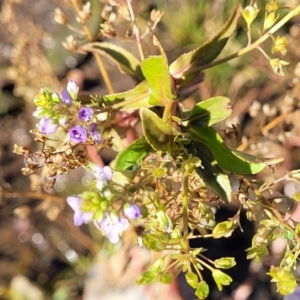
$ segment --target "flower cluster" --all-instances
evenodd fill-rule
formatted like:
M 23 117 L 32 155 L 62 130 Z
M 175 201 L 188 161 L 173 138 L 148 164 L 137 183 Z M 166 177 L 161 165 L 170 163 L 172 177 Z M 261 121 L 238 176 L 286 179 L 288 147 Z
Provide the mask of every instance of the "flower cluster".
M 95 118 L 93 109 L 89 107 L 80 107 L 80 103 L 76 101 L 78 96 L 79 88 L 76 82 L 70 79 L 65 89 L 63 89 L 60 95 L 53 93 L 48 89 L 42 89 L 41 91 L 34 100 L 37 108 L 33 115 L 40 119 L 37 127 L 40 133 L 46 136 L 55 133 L 59 126 L 65 129 L 69 128 L 69 137 L 70 141 L 74 143 L 88 143 L 92 144 L 97 143 L 97 144 L 102 142 L 100 131 L 98 130 L 97 119 Z M 74 119 L 81 123 L 70 128 L 69 125 Z
M 67 198 L 67 202 L 74 211 L 74 223 L 76 227 L 89 222 L 94 221 L 95 226 L 105 234 L 112 243 L 117 243 L 119 240 L 119 236 L 129 225 L 129 220 L 133 220 L 139 218 L 141 214 L 139 207 L 135 204 L 124 203 L 123 208 L 123 216 L 120 216 L 113 206 L 115 200 L 118 198 L 116 194 L 112 197 L 113 192 L 110 192 L 109 188 L 109 184 L 112 178 L 112 170 L 107 166 L 102 168 L 94 164 L 91 168 L 96 178 L 96 184 L 97 190 L 84 192 L 79 196 L 70 196 Z

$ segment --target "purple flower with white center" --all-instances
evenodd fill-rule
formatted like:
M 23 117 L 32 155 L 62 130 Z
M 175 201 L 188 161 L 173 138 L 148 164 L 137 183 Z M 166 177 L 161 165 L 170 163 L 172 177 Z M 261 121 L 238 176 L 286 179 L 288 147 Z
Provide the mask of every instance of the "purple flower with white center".
M 77 84 L 74 80 L 70 80 L 67 85 L 67 88 L 66 89 L 73 100 L 76 100 L 77 98 L 78 93 L 79 89 L 78 85 Z
M 102 140 L 100 132 L 96 130 L 97 128 L 97 123 L 94 122 L 89 124 L 89 132 L 91 137 L 96 143 L 100 143 Z
M 140 209 L 139 208 L 136 204 L 132 204 L 126 203 L 123 207 L 124 214 L 127 218 L 132 219 L 136 219 L 140 217 L 141 215 Z
M 83 107 L 85 108 L 81 108 L 78 114 L 79 119 L 83 120 L 87 122 L 91 121 L 94 113 L 92 108 L 87 107 Z
M 57 129 L 58 128 L 58 124 L 55 124 L 53 120 L 45 117 L 41 119 L 37 126 L 39 130 L 42 134 L 46 135 L 54 133 Z
M 67 202 L 69 205 L 74 211 L 74 224 L 75 226 L 79 226 L 83 224 L 83 223 L 87 223 L 92 220 L 93 216 L 93 213 L 87 213 L 80 210 L 81 204 L 82 201 L 80 197 L 76 196 L 70 196 L 67 198 Z
M 72 103 L 72 99 L 68 91 L 66 90 L 68 89 L 64 89 L 61 93 L 60 97 L 61 96 L 62 103 L 63 101 L 66 105 L 70 105 Z
M 87 139 L 87 133 L 85 128 L 81 126 L 77 125 L 70 129 L 69 132 L 70 140 L 73 142 L 84 143 Z
M 107 236 L 111 243 L 117 243 L 119 240 L 119 234 L 125 230 L 126 230 L 129 224 L 128 220 L 125 218 L 109 215 L 107 212 L 106 215 L 103 220 L 99 222 L 95 222 L 96 227 L 104 232 Z

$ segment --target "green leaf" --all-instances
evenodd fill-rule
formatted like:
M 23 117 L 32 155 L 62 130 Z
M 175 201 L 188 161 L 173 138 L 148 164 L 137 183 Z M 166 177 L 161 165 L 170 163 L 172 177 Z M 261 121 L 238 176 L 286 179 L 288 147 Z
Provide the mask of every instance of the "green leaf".
M 162 271 L 164 267 L 165 256 L 163 257 L 162 257 L 158 259 L 149 267 L 148 271 L 153 272 L 159 273 L 162 272 Z
M 208 284 L 204 281 L 201 281 L 198 285 L 196 289 L 195 294 L 199 299 L 206 299 L 208 297 L 209 293 L 209 288 Z
M 203 181 L 212 191 L 214 193 L 222 199 L 225 203 L 231 202 L 232 195 L 231 186 L 227 175 L 223 173 L 212 155 L 209 148 L 205 144 L 201 143 L 198 143 L 193 146 L 196 151 L 196 155 L 200 158 L 201 162 L 201 166 L 196 168 L 196 173 L 200 176 Z
M 157 116 L 154 112 L 146 108 L 142 108 L 140 111 L 141 120 L 144 134 L 147 141 L 155 150 L 168 151 L 170 152 L 174 143 L 173 128 L 169 125 L 163 122 L 163 120 Z
M 171 76 L 170 76 L 167 62 L 164 56 L 150 56 L 142 62 L 142 70 L 147 82 L 149 89 L 149 101 L 148 99 L 150 105 L 160 106 L 164 106 L 168 103 L 174 101 L 175 97 L 172 92 Z
M 97 102 L 99 107 L 108 106 L 113 106 L 119 103 L 118 107 L 122 110 L 138 108 L 145 107 L 151 107 L 148 102 L 148 86 L 146 81 L 144 81 L 139 84 L 133 89 L 128 91 L 107 95 L 101 96 L 103 95 L 80 95 L 78 98 L 79 101 L 84 104 L 85 103 Z M 123 105 L 119 104 L 124 101 L 127 102 Z
M 165 245 L 157 235 L 151 233 L 146 235 L 143 238 L 143 244 L 144 244 L 146 248 L 159 252 L 165 250 L 166 246 Z
M 240 15 L 239 6 L 237 6 L 228 20 L 224 26 L 218 34 L 212 39 L 201 46 L 187 53 L 185 53 L 175 60 L 170 66 L 170 74 L 175 78 L 181 79 L 186 71 L 205 65 L 213 61 L 222 51 L 231 35 L 235 32 L 238 19 Z M 199 69 L 191 77 L 190 75 L 187 81 L 189 82 L 199 73 Z
M 190 136 L 193 140 L 197 141 L 201 141 L 207 145 L 221 168 L 228 171 L 240 174 L 255 174 L 259 172 L 270 163 L 270 160 L 264 160 L 259 158 L 230 148 L 226 145 L 222 139 L 214 129 L 210 127 L 203 128 L 191 127 L 189 130 Z
M 187 283 L 194 288 L 197 288 L 199 280 L 198 275 L 196 273 L 192 272 L 187 272 L 185 275 Z
M 229 98 L 221 96 L 217 96 L 219 97 L 214 97 L 201 102 L 196 105 L 192 110 L 187 118 L 182 120 L 183 127 L 190 125 L 198 127 L 207 127 L 219 122 L 227 118 L 231 114 L 232 110 L 230 100 Z
M 118 154 L 115 161 L 114 168 L 116 170 L 127 170 L 131 169 L 135 166 L 139 166 L 140 164 L 147 155 L 151 152 L 152 148 L 147 142 L 145 138 L 146 137 L 140 137 L 127 147 Z
M 137 58 L 124 48 L 114 44 L 106 42 L 92 42 L 94 43 L 89 43 L 83 46 L 82 49 L 85 50 L 98 53 L 107 57 L 116 63 L 122 73 L 124 73 L 128 75 L 138 82 L 142 81 L 144 79 L 141 71 L 141 67 L 140 62 Z

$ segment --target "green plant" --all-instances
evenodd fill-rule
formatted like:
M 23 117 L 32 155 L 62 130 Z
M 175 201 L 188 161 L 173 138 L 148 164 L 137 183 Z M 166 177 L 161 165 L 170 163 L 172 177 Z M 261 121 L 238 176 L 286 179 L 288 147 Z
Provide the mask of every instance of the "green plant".
M 128 16 L 133 34 L 136 38 L 141 61 L 125 49 L 110 42 L 94 42 L 86 24 L 90 16 L 90 8 L 87 3 L 81 8 L 73 1 L 79 20 L 90 42 L 80 45 L 71 37 L 64 44 L 69 50 L 90 52 L 94 54 L 109 91 L 109 95 L 79 95 L 77 83 L 70 81 L 66 89 L 59 95 L 45 88 L 34 99 L 37 109 L 34 116 L 42 119 L 34 133 L 43 146 L 42 150 L 34 152 L 25 147 L 15 146 L 15 153 L 24 155 L 26 164 L 23 173 L 29 174 L 46 165 L 49 179 L 44 188 L 52 187 L 57 176 L 77 167 L 85 167 L 97 176 L 89 190 L 77 196 L 68 197 L 68 202 L 75 212 L 75 225 L 92 221 L 114 243 L 119 242 L 119 234 L 126 229 L 129 220 L 142 218 L 144 228 L 140 241 L 147 249 L 164 253 L 138 280 L 138 285 L 154 282 L 170 283 L 179 272 L 184 272 L 188 283 L 193 287 L 198 298 L 205 299 L 209 293 L 209 288 L 202 274 L 204 267 L 210 271 L 219 289 L 231 283 L 231 277 L 221 270 L 233 267 L 236 263 L 234 257 L 222 257 L 213 261 L 207 258 L 203 248 L 191 248 L 189 241 L 193 239 L 214 238 L 228 238 L 240 225 L 240 211 L 245 210 L 249 220 L 254 220 L 259 216 L 261 221 L 248 252 L 248 258 L 259 260 L 268 253 L 268 246 L 278 237 L 286 240 L 286 251 L 278 267 L 272 267 L 269 274 L 277 284 L 278 291 L 284 295 L 293 291 L 297 285 L 294 272 L 299 254 L 300 241 L 299 234 L 300 226 L 290 217 L 293 211 L 281 212 L 272 201 L 262 193 L 270 188 L 270 184 L 248 179 L 245 175 L 257 174 L 267 166 L 273 167 L 284 159 L 280 158 L 265 159 L 250 155 L 227 146 L 213 126 L 227 118 L 231 113 L 230 99 L 221 95 L 200 102 L 190 109 L 183 106 L 181 96 L 196 82 L 203 80 L 202 72 L 257 49 L 262 52 L 276 74 L 283 75 L 283 67 L 289 63 L 277 57 L 271 59 L 262 48 L 263 42 L 270 38 L 289 20 L 300 13 L 300 5 L 281 18 L 277 1 L 268 2 L 265 9 L 265 19 L 259 39 L 252 41 L 251 26 L 261 8 L 251 2 L 246 8 L 236 7 L 222 29 L 213 38 L 202 45 L 181 55 L 170 64 L 159 40 L 153 35 L 153 43 L 161 53 L 144 58 L 142 40 L 155 29 L 163 14 L 158 11 L 151 12 L 151 22 L 145 33 L 141 35 L 129 0 L 128 1 Z M 143 134 L 123 150 L 117 130 L 119 111 L 129 111 L 128 115 L 138 108 Z M 132 77 L 137 83 L 136 87 L 129 91 L 114 93 L 107 73 L 101 61 L 101 55 L 107 56 L 117 64 L 121 71 Z M 100 168 L 91 163 L 87 155 L 87 146 L 116 148 L 119 153 L 112 166 L 112 172 L 108 167 Z M 241 13 L 246 22 L 248 43 L 244 48 L 228 56 L 217 59 L 236 30 Z M 230 203 L 235 197 L 240 207 L 233 217 L 221 223 L 216 223 L 212 207 Z M 58 148 L 52 147 L 49 135 L 55 133 L 59 127 L 69 131 L 69 139 L 63 141 Z M 272 53 L 286 54 L 286 38 L 276 37 Z M 234 176 L 240 181 L 238 192 L 233 196 L 229 176 Z M 102 27 L 102 33 L 107 36 L 114 35 L 114 30 L 108 20 Z M 287 173 L 284 179 L 299 180 L 299 169 Z M 212 191 L 214 195 L 209 197 L 208 190 Z M 250 191 L 254 192 L 254 197 L 249 196 Z M 62 24 L 65 20 L 61 15 Z

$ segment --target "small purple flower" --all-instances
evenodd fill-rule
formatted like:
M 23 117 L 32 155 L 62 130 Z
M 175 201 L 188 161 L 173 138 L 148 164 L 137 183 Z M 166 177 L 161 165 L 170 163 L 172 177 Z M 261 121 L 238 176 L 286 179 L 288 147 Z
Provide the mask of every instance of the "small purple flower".
M 85 107 L 81 108 L 78 114 L 79 119 L 83 120 L 87 122 L 91 121 L 94 113 L 92 109 L 88 107 Z
M 140 217 L 141 215 L 141 213 L 139 207 L 135 204 L 130 204 L 126 203 L 123 207 L 124 214 L 127 218 L 132 219 L 136 219 Z
M 96 130 L 97 128 L 97 123 L 94 122 L 89 124 L 89 132 L 91 137 L 96 143 L 100 143 L 102 140 L 100 132 Z
M 127 219 L 121 217 L 108 215 L 108 213 L 106 213 L 106 215 L 103 220 L 99 222 L 95 222 L 96 226 L 106 234 L 108 239 L 114 244 L 118 242 L 119 240 L 119 233 L 123 232 L 128 227 L 129 223 Z
M 78 92 L 79 88 L 77 84 L 74 80 L 70 80 L 67 85 L 67 88 L 66 89 L 73 100 L 77 99 Z
M 74 224 L 75 226 L 79 226 L 83 224 L 83 223 L 87 223 L 92 220 L 93 215 L 92 211 L 91 213 L 86 213 L 81 210 L 80 211 L 81 203 L 81 198 L 77 196 L 70 196 L 68 197 L 67 198 L 67 202 L 72 209 L 74 210 Z
M 66 105 L 70 105 L 72 103 L 72 99 L 68 91 L 66 90 L 68 89 L 64 89 L 61 93 L 60 97 L 61 96 L 62 103 L 63 101 Z
M 69 132 L 70 139 L 72 142 L 76 142 L 83 143 L 87 140 L 87 133 L 85 128 L 81 126 L 77 125 L 70 129 Z
M 54 133 L 57 129 L 58 128 L 58 124 L 55 124 L 53 120 L 45 117 L 41 119 L 37 126 L 41 133 L 46 135 Z

